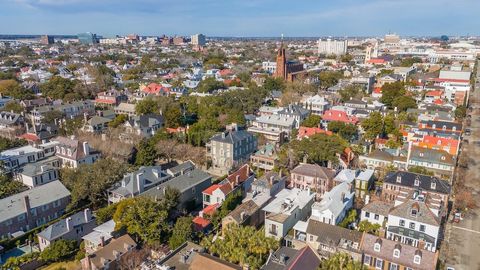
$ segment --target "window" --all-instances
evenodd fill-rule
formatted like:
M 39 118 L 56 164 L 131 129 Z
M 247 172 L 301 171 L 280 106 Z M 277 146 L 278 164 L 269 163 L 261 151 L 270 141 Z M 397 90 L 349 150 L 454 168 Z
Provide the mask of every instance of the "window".
M 399 221 L 399 225 L 402 227 L 406 226 L 405 225 L 405 220 L 401 219 Z
M 271 224 L 270 231 L 269 233 L 273 235 L 277 235 L 278 234 L 277 227 L 275 224 Z
M 375 265 L 376 269 L 383 269 L 383 260 L 379 259 L 376 259 Z
M 426 227 L 424 226 L 426 225 L 420 225 L 420 229 L 418 229 L 422 232 L 425 232 Z
M 416 215 L 417 217 L 417 209 L 413 208 L 412 210 L 411 208 L 411 216 L 415 217 Z
M 371 261 L 371 257 L 369 255 L 365 255 L 364 258 L 364 264 L 366 265 L 370 265 Z
M 315 241 L 313 239 L 313 235 L 310 235 L 309 237 L 309 241 L 311 242 Z
M 419 255 L 415 255 L 414 258 L 414 263 L 416 264 L 420 264 L 421 260 L 421 256 Z
M 391 263 L 389 269 L 390 270 L 398 270 L 398 265 L 393 263 Z
M 409 228 L 414 230 L 415 228 L 415 223 L 414 222 L 410 222 L 409 227 Z
M 375 220 L 379 220 L 379 215 L 377 214 L 375 214 L 374 218 Z
M 365 217 L 368 218 L 370 217 L 370 213 L 369 212 L 365 212 Z
M 393 257 L 398 258 L 400 257 L 400 250 L 396 248 L 397 249 L 394 249 L 393 253 Z
M 380 243 L 375 243 L 374 245 L 374 249 L 376 252 L 380 252 L 381 247 Z

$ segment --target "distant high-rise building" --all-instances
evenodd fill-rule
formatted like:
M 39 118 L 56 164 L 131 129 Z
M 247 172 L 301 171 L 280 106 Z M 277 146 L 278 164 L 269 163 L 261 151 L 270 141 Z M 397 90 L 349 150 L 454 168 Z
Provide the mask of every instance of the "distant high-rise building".
M 384 42 L 390 44 L 398 44 L 400 41 L 400 37 L 396 34 L 386 34 L 384 38 Z
M 46 45 L 53 44 L 54 42 L 54 37 L 52 36 L 46 35 L 42 35 L 40 39 L 40 43 Z
M 348 41 L 346 40 L 334 40 L 330 39 L 322 40 L 320 39 L 318 42 L 318 53 L 321 54 L 325 54 L 330 55 L 332 54 L 337 55 L 341 55 L 346 54 L 348 45 Z
M 173 44 L 176 45 L 183 45 L 185 42 L 185 38 L 183 37 L 174 37 L 173 40 Z
M 78 37 L 78 39 L 81 44 L 87 44 L 89 45 L 98 43 L 98 40 L 97 35 L 89 32 L 85 32 L 87 33 L 81 33 L 77 35 Z
M 191 43 L 192 45 L 201 46 L 205 46 L 206 42 L 206 38 L 205 35 L 201 34 L 196 34 L 191 36 Z

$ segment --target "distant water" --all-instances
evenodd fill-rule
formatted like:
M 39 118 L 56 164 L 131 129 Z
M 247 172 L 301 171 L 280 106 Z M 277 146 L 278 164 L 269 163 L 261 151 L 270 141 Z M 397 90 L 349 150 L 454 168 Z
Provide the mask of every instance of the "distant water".
M 13 40 L 32 39 L 38 39 L 43 35 L 1 35 L 0 33 L 0 40 Z M 68 39 L 77 38 L 77 36 L 75 35 L 50 35 L 57 39 Z

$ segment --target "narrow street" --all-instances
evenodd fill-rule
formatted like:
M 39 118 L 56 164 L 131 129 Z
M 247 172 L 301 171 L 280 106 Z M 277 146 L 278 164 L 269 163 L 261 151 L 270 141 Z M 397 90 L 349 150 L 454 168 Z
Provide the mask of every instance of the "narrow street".
M 448 223 L 446 229 L 445 238 L 446 249 L 444 254 L 446 259 L 446 267 L 452 267 L 456 270 L 480 270 L 480 207 L 476 207 L 478 208 L 469 210 L 463 220 L 458 223 Z M 464 181 L 466 187 L 470 189 L 478 206 L 480 206 L 480 161 L 478 159 L 480 152 L 480 84 L 476 82 L 475 89 L 471 96 L 470 106 L 474 110 L 466 115 L 471 115 L 471 126 L 466 128 L 471 128 L 471 135 L 464 138 L 469 142 L 463 142 L 462 151 L 461 155 L 467 158 L 468 167 L 463 178 L 457 178 L 456 181 Z M 477 77 L 476 81 L 480 83 L 480 72 L 477 72 Z

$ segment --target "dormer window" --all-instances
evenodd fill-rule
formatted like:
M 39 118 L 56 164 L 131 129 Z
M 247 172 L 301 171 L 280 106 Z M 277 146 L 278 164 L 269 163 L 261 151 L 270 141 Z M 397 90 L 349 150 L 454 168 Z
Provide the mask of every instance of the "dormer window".
M 441 160 L 445 160 L 446 158 L 447 157 L 443 156 L 442 155 Z
M 393 257 L 398 258 L 400 257 L 400 249 L 401 247 L 398 243 L 395 247 L 395 249 L 393 251 Z
M 417 250 L 415 253 L 414 260 L 413 260 L 415 264 L 420 264 L 421 262 L 421 260 L 422 254 L 420 250 Z
M 380 252 L 381 248 L 382 241 L 379 237 L 379 239 L 377 239 L 374 245 L 374 251 L 379 252 Z
M 420 152 L 419 155 L 421 157 L 425 156 L 424 155 L 423 152 Z
M 433 181 L 431 183 L 431 189 L 434 190 L 436 189 L 436 183 L 437 182 Z
M 401 183 L 401 179 L 402 179 L 400 175 L 398 175 L 396 179 L 397 184 L 398 183 Z
M 436 124 L 433 124 L 432 127 L 434 130 L 436 128 Z
M 456 127 L 455 126 L 451 128 L 453 129 L 451 130 L 456 131 Z
M 416 217 L 418 212 L 418 210 L 414 208 L 412 208 L 411 211 L 411 216 Z
M 442 128 L 443 132 L 444 131 L 446 130 L 446 126 L 444 125 Z
M 420 182 L 418 177 L 416 178 L 415 179 L 414 184 L 415 186 L 419 186 Z

